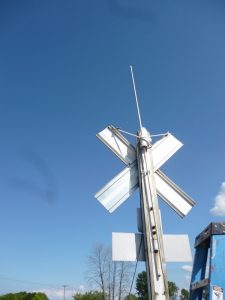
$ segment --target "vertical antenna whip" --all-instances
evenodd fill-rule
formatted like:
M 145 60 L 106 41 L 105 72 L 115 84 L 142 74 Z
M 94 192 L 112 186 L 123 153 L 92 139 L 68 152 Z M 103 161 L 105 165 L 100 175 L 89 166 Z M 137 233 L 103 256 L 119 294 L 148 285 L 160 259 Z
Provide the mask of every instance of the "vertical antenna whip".
M 142 125 L 140 113 L 138 99 L 136 89 L 134 77 L 133 70 L 133 68 L 131 64 L 130 67 L 132 79 L 134 92 L 136 103 L 138 115 L 139 120 L 140 128 L 142 128 Z

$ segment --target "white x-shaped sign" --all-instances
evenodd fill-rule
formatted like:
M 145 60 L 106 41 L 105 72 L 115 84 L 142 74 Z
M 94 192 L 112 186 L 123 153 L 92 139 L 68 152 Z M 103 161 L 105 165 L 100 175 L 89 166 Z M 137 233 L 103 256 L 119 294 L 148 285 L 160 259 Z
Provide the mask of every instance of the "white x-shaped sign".
M 108 126 L 96 136 L 117 155 L 127 166 L 127 167 L 102 188 L 95 196 L 104 207 L 111 213 L 116 209 L 138 188 L 139 184 L 136 150 L 134 146 L 121 134 L 119 130 L 112 126 Z M 157 194 L 182 217 L 186 216 L 195 203 L 192 199 L 173 182 L 161 171 L 159 169 L 183 144 L 172 135 L 169 133 L 164 137 L 152 145 L 152 153 Z

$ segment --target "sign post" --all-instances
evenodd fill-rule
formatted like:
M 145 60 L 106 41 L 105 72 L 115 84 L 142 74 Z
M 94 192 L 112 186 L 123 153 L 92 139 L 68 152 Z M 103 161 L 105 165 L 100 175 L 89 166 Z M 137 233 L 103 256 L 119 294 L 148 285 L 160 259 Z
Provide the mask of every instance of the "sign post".
M 183 144 L 170 133 L 164 134 L 162 139 L 153 144 L 150 134 L 142 125 L 139 108 L 133 73 L 132 66 L 131 71 L 140 127 L 138 134 L 136 135 L 137 143 L 136 148 L 122 135 L 119 129 L 110 125 L 96 136 L 115 154 L 125 163 L 126 168 L 115 177 L 98 192 L 95 196 L 100 203 L 111 213 L 117 209 L 123 202 L 127 200 L 138 187 L 140 188 L 141 210 L 142 227 L 144 240 L 144 254 L 142 255 L 146 263 L 146 268 L 148 284 L 148 300 L 169 300 L 169 296 L 166 269 L 166 261 L 164 251 L 162 227 L 157 194 L 180 216 L 184 218 L 196 203 L 159 169 Z M 179 254 L 179 258 L 172 261 L 187 261 L 191 255 L 187 245 L 187 239 L 183 236 L 168 236 L 166 239 L 166 244 L 171 256 L 171 250 L 174 246 L 174 239 L 179 245 L 181 250 L 184 249 L 185 257 Z M 116 257 L 125 257 L 127 252 L 132 252 L 133 249 L 124 249 L 120 234 L 117 238 L 114 233 L 114 240 L 121 242 L 118 246 L 113 245 L 113 249 L 117 250 Z M 134 252 L 141 247 L 137 245 L 140 241 L 140 234 L 135 236 L 131 234 L 126 236 L 129 245 L 133 245 Z M 136 257 L 139 261 L 139 254 L 128 253 L 127 257 Z M 119 248 L 121 251 L 121 255 L 117 253 Z
M 141 204 L 142 217 L 144 234 L 144 243 L 146 263 L 146 268 L 148 285 L 149 299 L 169 299 L 168 287 L 165 266 L 165 259 L 162 238 L 162 234 L 157 195 L 154 174 L 154 169 L 151 152 L 151 147 L 152 147 L 150 135 L 146 129 L 142 127 L 138 134 L 137 143 L 137 155 L 138 163 Z

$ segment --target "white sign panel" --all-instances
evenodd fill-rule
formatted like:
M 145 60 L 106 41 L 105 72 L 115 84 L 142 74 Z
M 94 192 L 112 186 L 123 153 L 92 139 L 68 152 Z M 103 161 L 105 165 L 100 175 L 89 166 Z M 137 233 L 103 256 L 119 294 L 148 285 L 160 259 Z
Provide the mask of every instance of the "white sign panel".
M 101 189 L 95 196 L 106 209 L 111 213 L 121 205 L 138 187 L 139 183 L 138 174 L 138 170 L 136 162 L 136 150 L 128 140 L 123 137 L 119 130 L 112 126 L 107 127 L 96 136 L 117 155 L 128 167 L 126 168 Z M 159 196 L 182 217 L 186 216 L 193 206 L 196 203 L 174 183 L 164 174 L 159 169 L 182 145 L 182 143 L 169 133 L 165 137 L 155 143 L 152 147 L 152 152 L 155 175 L 156 188 Z
M 163 241 L 165 253 L 165 258 L 166 262 L 192 262 L 192 256 L 188 235 L 169 235 L 165 234 L 164 236 L 163 234 Z
M 127 167 L 120 173 L 115 177 L 95 195 L 95 199 L 96 197 L 100 203 L 111 213 L 123 203 L 127 198 L 131 196 L 131 195 L 138 186 L 138 181 L 139 183 L 137 168 L 136 163 L 135 163 L 129 167 Z
M 125 200 L 129 198 L 132 194 L 138 187 L 139 183 L 137 166 L 135 162 L 134 164 L 129 167 L 127 167 L 100 190 L 95 196 L 102 205 L 111 213 L 122 204 Z M 182 217 L 186 216 L 193 206 L 194 206 L 195 202 L 174 183 L 163 173 L 160 171 L 155 172 L 155 178 L 157 193 L 164 201 Z
M 171 156 L 183 146 L 184 145 L 171 134 L 169 132 L 165 137 L 153 144 L 152 149 L 152 155 L 154 167 L 154 171 L 155 171 L 161 167 Z
M 112 257 L 113 261 L 145 261 L 144 255 L 143 234 L 137 233 L 136 234 L 132 233 L 112 233 Z M 165 257 L 166 262 L 192 262 L 192 256 L 190 246 L 189 239 L 187 235 L 163 235 L 163 241 L 164 245 Z
M 144 244 L 143 235 L 141 234 L 127 233 L 112 233 L 112 260 L 115 261 L 145 261 L 144 254 Z
M 124 137 L 116 128 L 112 126 L 108 126 L 108 127 L 104 129 L 104 130 L 97 134 L 97 137 L 108 147 L 127 165 L 131 164 L 132 163 L 136 160 L 136 151 L 132 144 L 126 139 Z
M 108 147 L 127 165 L 133 163 L 136 159 L 136 151 L 132 144 L 120 133 L 118 129 L 117 129 L 111 125 L 96 135 L 107 147 Z M 171 134 L 169 132 L 165 137 L 153 144 L 152 149 L 152 153 L 154 168 L 155 172 L 159 168 L 177 151 L 181 148 L 183 144 Z
M 162 172 L 158 170 L 155 174 L 155 180 L 157 192 L 158 195 L 169 205 L 182 217 L 186 216 L 190 210 L 191 210 L 195 203 L 189 196 L 185 193 L 173 182 Z

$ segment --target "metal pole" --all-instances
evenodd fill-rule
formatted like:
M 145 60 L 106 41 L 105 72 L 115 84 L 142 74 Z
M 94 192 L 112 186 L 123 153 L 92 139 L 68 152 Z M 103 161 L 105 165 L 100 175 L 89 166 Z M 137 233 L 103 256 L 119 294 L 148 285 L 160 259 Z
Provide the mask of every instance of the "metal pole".
M 63 300 L 65 300 L 65 290 L 68 285 L 62 285 L 64 289 L 63 296 Z
M 136 89 L 136 87 L 134 77 L 133 68 L 131 64 L 130 67 L 132 79 L 133 86 L 135 98 L 137 108 L 138 116 L 139 121 L 140 129 L 142 128 L 142 124 L 140 112 L 138 100 Z
M 144 233 L 144 241 L 146 261 L 146 269 L 148 284 L 148 300 L 169 300 L 167 279 L 165 267 L 165 262 L 162 235 L 162 231 L 160 215 L 154 177 L 154 172 L 151 151 L 151 141 L 150 134 L 143 126 L 138 134 L 139 136 L 137 143 L 137 154 L 139 174 L 139 178 L 141 197 L 142 216 Z

